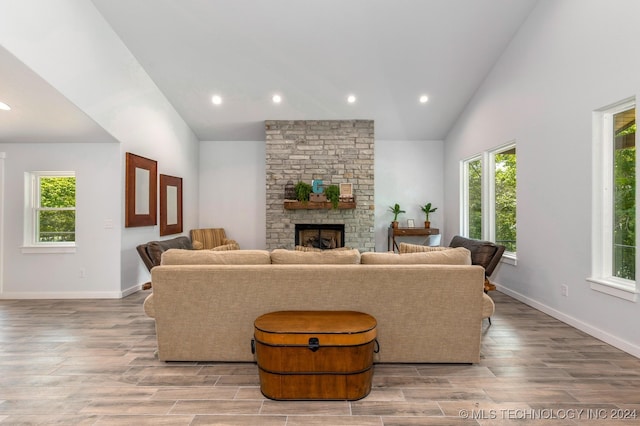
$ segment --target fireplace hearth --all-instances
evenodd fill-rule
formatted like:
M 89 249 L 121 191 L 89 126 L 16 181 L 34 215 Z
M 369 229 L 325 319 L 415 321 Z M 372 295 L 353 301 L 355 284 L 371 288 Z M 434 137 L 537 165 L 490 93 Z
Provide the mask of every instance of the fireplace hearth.
M 344 247 L 345 233 L 345 228 L 344 224 L 295 224 L 295 245 L 317 248 L 324 250 Z

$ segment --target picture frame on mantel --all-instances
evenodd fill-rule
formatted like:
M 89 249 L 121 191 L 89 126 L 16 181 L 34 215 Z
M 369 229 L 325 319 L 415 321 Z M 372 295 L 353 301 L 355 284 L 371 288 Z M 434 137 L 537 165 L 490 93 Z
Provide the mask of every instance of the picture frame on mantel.
M 340 183 L 339 185 L 340 195 L 340 199 L 347 200 L 353 200 L 353 187 L 352 183 Z
M 126 154 L 125 223 L 125 227 L 134 227 L 153 226 L 157 224 L 157 161 L 140 156 L 127 152 Z
M 160 174 L 160 236 L 182 233 L 183 229 L 182 198 L 182 178 Z

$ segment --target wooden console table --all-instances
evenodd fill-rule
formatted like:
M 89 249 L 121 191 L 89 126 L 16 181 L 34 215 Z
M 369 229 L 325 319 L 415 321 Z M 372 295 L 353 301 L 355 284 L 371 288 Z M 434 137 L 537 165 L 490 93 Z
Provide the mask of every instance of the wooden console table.
M 395 238 L 399 236 L 424 236 L 435 235 L 439 234 L 439 229 L 435 228 L 398 228 L 388 227 L 388 251 L 395 249 L 399 251 Z

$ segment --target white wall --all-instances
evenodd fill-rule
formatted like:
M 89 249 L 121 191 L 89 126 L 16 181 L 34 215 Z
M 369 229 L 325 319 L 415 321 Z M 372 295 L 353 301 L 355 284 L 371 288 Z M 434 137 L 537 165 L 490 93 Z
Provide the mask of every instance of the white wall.
M 59 298 L 122 297 L 118 269 L 113 266 L 119 264 L 120 228 L 120 152 L 118 143 L 76 144 L 0 144 L 0 151 L 5 152 L 4 198 L 3 287 L 0 292 L 2 298 Z M 21 247 L 23 243 L 24 205 L 24 173 L 33 171 L 76 171 L 76 191 L 77 211 L 76 234 L 76 253 L 22 254 Z M 106 220 L 113 221 L 113 228 L 104 228 Z M 85 272 L 84 277 L 79 274 L 82 268 Z
M 393 219 L 393 214 L 387 210 L 397 202 L 406 213 L 399 215 L 398 220 L 401 227 L 406 226 L 407 219 L 414 219 L 415 227 L 424 227 L 425 214 L 419 208 L 429 202 L 438 209 L 430 215 L 431 227 L 442 229 L 444 224 L 443 169 L 443 141 L 381 141 L 375 140 L 375 217 L 376 251 L 387 251 L 388 245 L 387 237 L 390 224 Z M 425 238 L 419 237 L 404 237 L 397 240 L 412 243 L 424 243 Z
M 458 233 L 459 197 L 459 161 L 484 150 L 516 139 L 518 168 L 517 183 L 517 266 L 502 264 L 494 277 L 500 290 L 640 357 L 640 310 L 638 304 L 593 291 L 585 278 L 590 276 L 591 176 L 592 111 L 640 93 L 640 57 L 636 54 L 640 37 L 640 2 L 624 0 L 542 0 L 535 9 L 476 94 L 445 141 L 445 203 L 449 218 L 446 227 L 446 234 Z M 560 290 L 562 283 L 569 287 L 569 297 L 562 297 Z
M 242 248 L 264 249 L 266 245 L 265 204 L 266 195 L 265 170 L 265 141 L 245 142 L 200 142 L 200 227 L 224 227 L 229 238 L 236 239 Z M 397 201 L 408 213 L 400 217 L 402 225 L 406 225 L 406 218 L 413 218 L 417 226 L 423 226 L 424 216 L 419 207 L 431 201 L 439 209 L 431 215 L 432 227 L 441 227 L 444 221 L 442 180 L 443 176 L 443 141 L 375 141 L 375 215 L 376 251 L 387 251 L 387 230 L 393 216 L 385 210 Z M 424 238 L 405 240 L 423 242 Z
M 91 3 L 83 0 L 59 0 L 55 2 L 44 2 L 36 0 L 23 0 L 19 2 L 0 2 L 0 44 L 86 113 L 120 142 L 120 181 L 112 183 L 120 190 L 120 198 L 117 202 L 122 223 L 124 223 L 124 199 L 125 153 L 130 152 L 158 161 L 158 172 L 183 178 L 183 223 L 185 231 L 196 226 L 198 219 L 198 141 L 193 133 Z M 135 245 L 159 239 L 159 226 L 121 228 L 118 238 L 120 245 L 120 262 L 111 265 L 120 271 L 120 288 L 124 290 L 148 281 L 149 275 L 135 250 Z
M 200 142 L 200 160 L 199 171 L 200 188 L 199 195 L 200 215 L 199 228 L 218 227 L 224 228 L 227 238 L 236 240 L 242 249 L 266 249 L 266 225 L 265 220 L 266 190 L 265 141 L 234 142 Z

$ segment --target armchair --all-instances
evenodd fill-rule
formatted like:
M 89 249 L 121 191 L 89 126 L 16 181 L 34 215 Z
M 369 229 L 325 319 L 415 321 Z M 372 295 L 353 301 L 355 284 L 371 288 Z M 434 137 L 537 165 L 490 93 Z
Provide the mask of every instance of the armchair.
M 183 249 L 191 249 L 191 242 L 187 236 L 180 236 L 172 239 L 157 241 L 153 241 L 143 244 L 137 246 L 136 249 L 145 265 L 150 272 L 153 267 L 160 265 L 162 253 L 167 250 L 172 248 Z M 151 282 L 146 282 L 142 288 L 146 290 L 151 288 Z
M 472 264 L 482 266 L 485 270 L 484 292 L 486 293 L 491 290 L 495 290 L 496 286 L 489 281 L 489 278 L 500 261 L 505 250 L 505 246 L 495 244 L 491 242 L 466 238 L 461 236 L 454 236 L 449 245 L 451 247 L 464 247 L 471 251 Z M 495 310 L 495 305 L 492 299 L 485 294 L 483 301 L 483 310 L 482 317 L 488 319 L 489 324 L 491 324 L 491 317 Z
M 489 278 L 500 261 L 505 250 L 505 246 L 496 244 L 491 242 L 467 238 L 460 236 L 454 236 L 449 245 L 451 247 L 464 247 L 471 251 L 472 264 L 482 266 L 485 270 L 485 291 L 495 290 L 495 285 L 490 282 Z
M 192 248 L 195 250 L 210 249 L 239 249 L 239 246 L 235 240 L 227 239 L 225 231 L 223 228 L 205 228 L 201 229 L 193 229 L 190 231 Z

